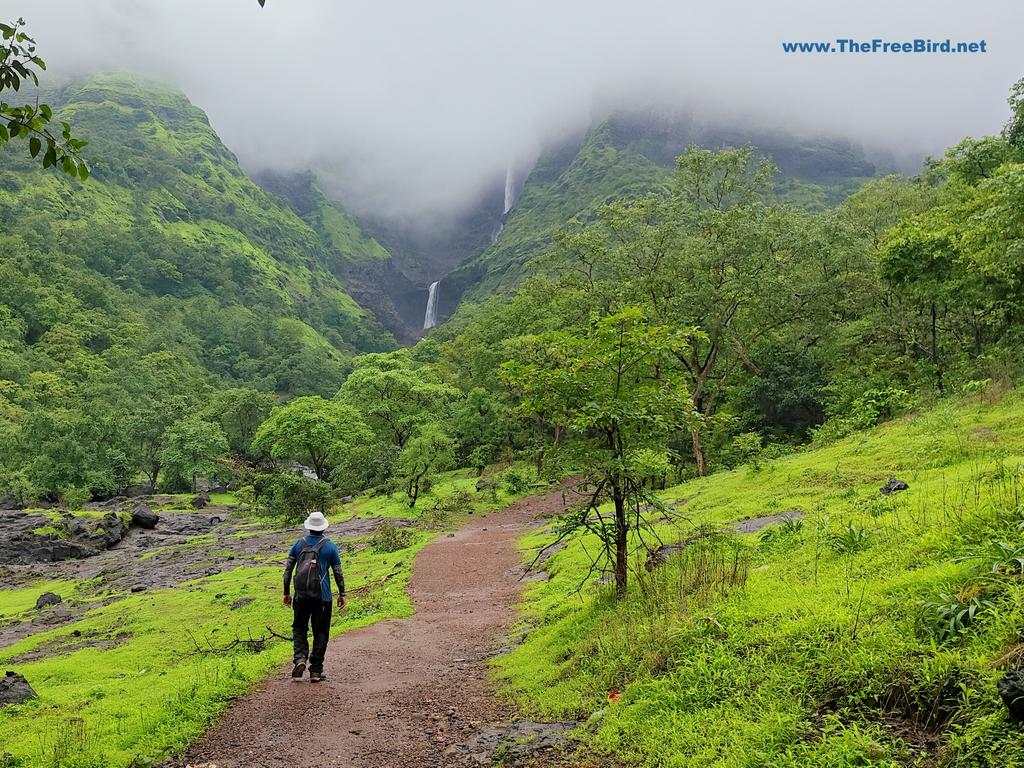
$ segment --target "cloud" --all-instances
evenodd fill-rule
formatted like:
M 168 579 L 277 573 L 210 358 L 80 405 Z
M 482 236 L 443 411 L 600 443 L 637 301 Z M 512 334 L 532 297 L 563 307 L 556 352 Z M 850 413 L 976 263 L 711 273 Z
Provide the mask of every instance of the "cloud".
M 62 73 L 109 69 L 133 70 L 174 80 L 207 112 L 224 140 L 250 169 L 315 166 L 340 176 L 357 206 L 416 215 L 454 209 L 474 199 L 511 158 L 531 157 L 551 136 L 586 125 L 601 109 L 646 101 L 695 110 L 701 116 L 839 136 L 917 156 L 936 152 L 965 135 L 994 134 L 1005 120 L 1008 86 L 1022 75 L 1018 36 L 1024 25 L 1024 6 L 1017 0 L 915 0 L 838 3 L 827 0 L 671 0 L 270 0 L 262 11 L 255 0 L 34 0 L 30 3 L 0 0 L 0 16 L 24 15 L 52 71 Z M 841 38 L 986 40 L 990 53 L 974 55 L 795 55 L 783 53 L 781 42 Z

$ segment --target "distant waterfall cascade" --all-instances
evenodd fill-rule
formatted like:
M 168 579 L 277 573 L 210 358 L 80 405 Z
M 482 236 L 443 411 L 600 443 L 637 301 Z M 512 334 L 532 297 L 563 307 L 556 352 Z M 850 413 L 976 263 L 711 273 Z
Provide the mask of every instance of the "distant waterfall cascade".
M 503 216 L 507 215 L 515 204 L 516 195 L 515 188 L 515 178 L 513 165 L 509 164 L 507 168 L 505 182 Z
M 429 288 L 423 329 L 426 330 L 430 329 L 437 325 L 437 302 L 438 288 L 440 281 L 435 281 L 430 284 Z

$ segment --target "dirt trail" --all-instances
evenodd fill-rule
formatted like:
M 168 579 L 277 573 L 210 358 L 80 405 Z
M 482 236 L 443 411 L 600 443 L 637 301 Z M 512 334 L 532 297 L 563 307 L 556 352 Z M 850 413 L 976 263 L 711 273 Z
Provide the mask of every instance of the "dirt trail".
M 293 768 L 297 766 L 399 768 L 480 765 L 481 760 L 451 747 L 507 719 L 511 714 L 496 700 L 486 680 L 486 657 L 494 650 L 514 619 L 513 607 L 520 594 L 521 559 L 515 542 L 537 523 L 538 516 L 558 512 L 564 506 L 562 491 L 522 500 L 501 511 L 474 518 L 452 536 L 442 536 L 423 549 L 415 561 L 409 589 L 416 613 L 408 619 L 386 621 L 332 638 L 324 670 L 329 679 L 317 685 L 290 682 L 286 669 L 231 707 L 218 726 L 187 754 L 189 765 L 213 764 L 220 768 Z

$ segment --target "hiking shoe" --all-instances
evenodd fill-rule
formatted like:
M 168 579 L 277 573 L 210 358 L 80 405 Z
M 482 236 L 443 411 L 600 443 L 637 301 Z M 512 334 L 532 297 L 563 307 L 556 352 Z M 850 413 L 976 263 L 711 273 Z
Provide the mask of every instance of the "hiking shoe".
M 326 676 L 321 672 L 310 672 L 310 682 L 315 683 L 320 682 L 326 679 Z
M 291 675 L 293 680 L 301 680 L 304 674 L 306 667 L 306 662 L 302 660 L 295 662 Z

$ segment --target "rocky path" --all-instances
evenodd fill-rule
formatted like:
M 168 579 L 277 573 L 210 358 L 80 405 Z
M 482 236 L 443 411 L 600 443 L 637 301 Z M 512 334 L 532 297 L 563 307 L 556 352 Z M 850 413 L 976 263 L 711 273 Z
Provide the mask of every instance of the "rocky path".
M 386 621 L 333 638 L 324 670 L 329 679 L 317 685 L 291 682 L 286 669 L 235 704 L 216 728 L 187 754 L 188 765 L 224 768 L 293 768 L 297 766 L 397 768 L 491 765 L 490 755 L 499 741 L 518 738 L 520 725 L 509 727 L 510 714 L 494 696 L 486 680 L 486 661 L 514 620 L 513 607 L 520 594 L 521 559 L 515 542 L 543 516 L 563 509 L 563 492 L 520 500 L 502 511 L 474 518 L 456 533 L 437 539 L 421 551 L 415 562 L 409 589 L 416 613 L 408 619 Z M 529 723 L 522 732 L 545 739 L 551 732 Z

